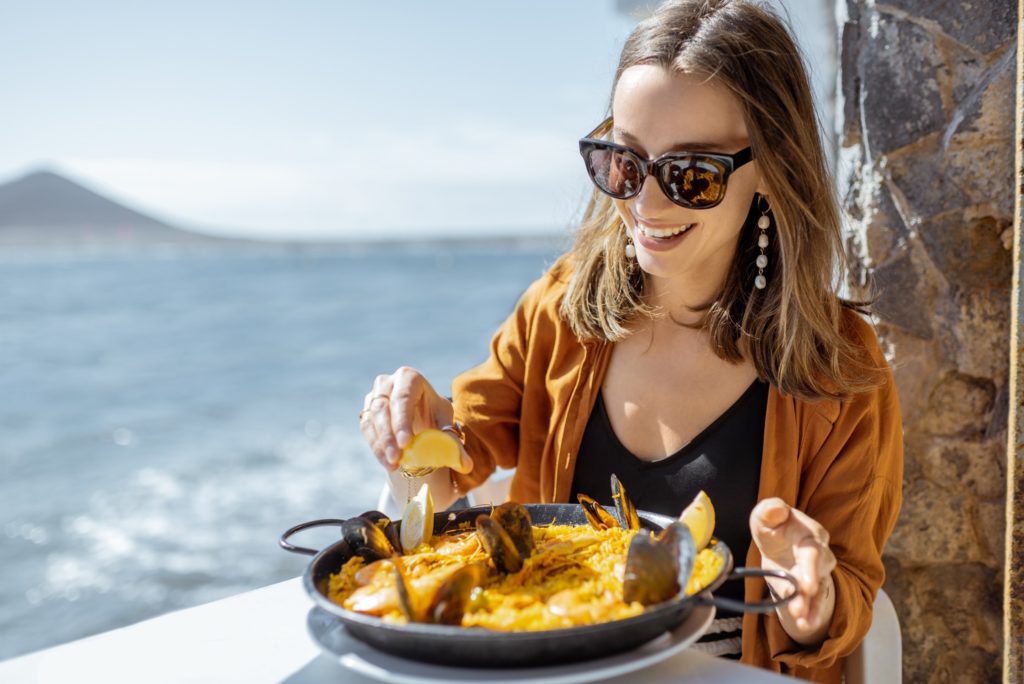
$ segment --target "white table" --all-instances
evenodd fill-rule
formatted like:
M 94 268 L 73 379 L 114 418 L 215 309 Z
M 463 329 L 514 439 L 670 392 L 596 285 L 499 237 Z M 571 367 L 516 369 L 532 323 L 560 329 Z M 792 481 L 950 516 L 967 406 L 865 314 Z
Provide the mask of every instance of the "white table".
M 208 682 L 287 682 L 291 684 L 361 684 L 372 681 L 356 674 L 320 652 L 306 632 L 306 615 L 313 604 L 302 588 L 300 577 L 250 592 L 161 616 L 147 621 L 27 655 L 0 663 L 0 682 L 7 684 L 41 682 L 167 683 Z M 666 661 L 645 670 L 603 682 L 619 684 L 718 683 L 755 684 L 794 681 L 776 674 L 686 649 Z

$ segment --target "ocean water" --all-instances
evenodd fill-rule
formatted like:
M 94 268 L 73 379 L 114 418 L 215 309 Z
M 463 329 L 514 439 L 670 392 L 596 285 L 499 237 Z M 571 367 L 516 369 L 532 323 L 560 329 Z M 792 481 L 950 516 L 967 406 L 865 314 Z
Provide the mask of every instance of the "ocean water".
M 359 250 L 209 252 L 192 254 L 136 254 L 81 257 L 42 255 L 0 259 L 0 579 L 0 660 L 302 574 L 308 559 L 278 549 L 278 534 L 293 524 L 314 518 L 351 516 L 375 506 L 384 477 L 358 432 L 357 414 L 375 376 L 406 364 L 420 369 L 441 390 L 447 390 L 454 375 L 484 360 L 491 336 L 526 287 L 558 256 L 556 247 L 391 247 Z M 336 531 L 309 531 L 300 541 L 321 547 L 334 540 Z

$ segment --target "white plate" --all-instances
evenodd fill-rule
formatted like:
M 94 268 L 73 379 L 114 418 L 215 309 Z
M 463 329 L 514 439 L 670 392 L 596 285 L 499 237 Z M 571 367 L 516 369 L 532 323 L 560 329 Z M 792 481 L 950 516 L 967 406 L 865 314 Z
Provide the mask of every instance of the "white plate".
M 342 665 L 364 676 L 394 684 L 428 684 L 470 682 L 485 684 L 573 684 L 607 678 L 642 669 L 668 658 L 695 642 L 707 630 L 715 615 L 714 606 L 694 606 L 687 619 L 674 630 L 666 633 L 633 650 L 598 659 L 544 667 L 491 669 L 451 667 L 410 660 L 380 651 L 350 636 L 340 621 L 318 608 L 312 608 L 307 619 L 307 626 L 313 639 L 323 651 L 339 660 Z

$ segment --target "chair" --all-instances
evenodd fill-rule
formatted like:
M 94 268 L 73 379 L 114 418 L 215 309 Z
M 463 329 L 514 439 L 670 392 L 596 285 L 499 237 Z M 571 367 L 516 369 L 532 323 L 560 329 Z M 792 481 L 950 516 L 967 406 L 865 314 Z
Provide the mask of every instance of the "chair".
M 846 684 L 900 684 L 902 680 L 902 645 L 900 627 L 898 617 L 892 602 L 884 590 L 880 588 L 874 603 L 872 623 L 862 643 L 846 660 L 844 671 Z

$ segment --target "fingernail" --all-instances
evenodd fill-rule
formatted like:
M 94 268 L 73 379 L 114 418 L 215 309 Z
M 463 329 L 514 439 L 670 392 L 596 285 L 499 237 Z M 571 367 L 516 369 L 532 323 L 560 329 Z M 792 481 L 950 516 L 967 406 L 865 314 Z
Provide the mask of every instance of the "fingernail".
M 411 439 L 411 436 L 409 432 L 405 430 L 400 430 L 396 435 L 396 440 L 399 446 L 403 448 L 407 446 Z
M 396 448 L 392 446 L 386 447 L 386 456 L 387 460 L 391 463 L 396 463 L 398 459 L 398 452 Z

